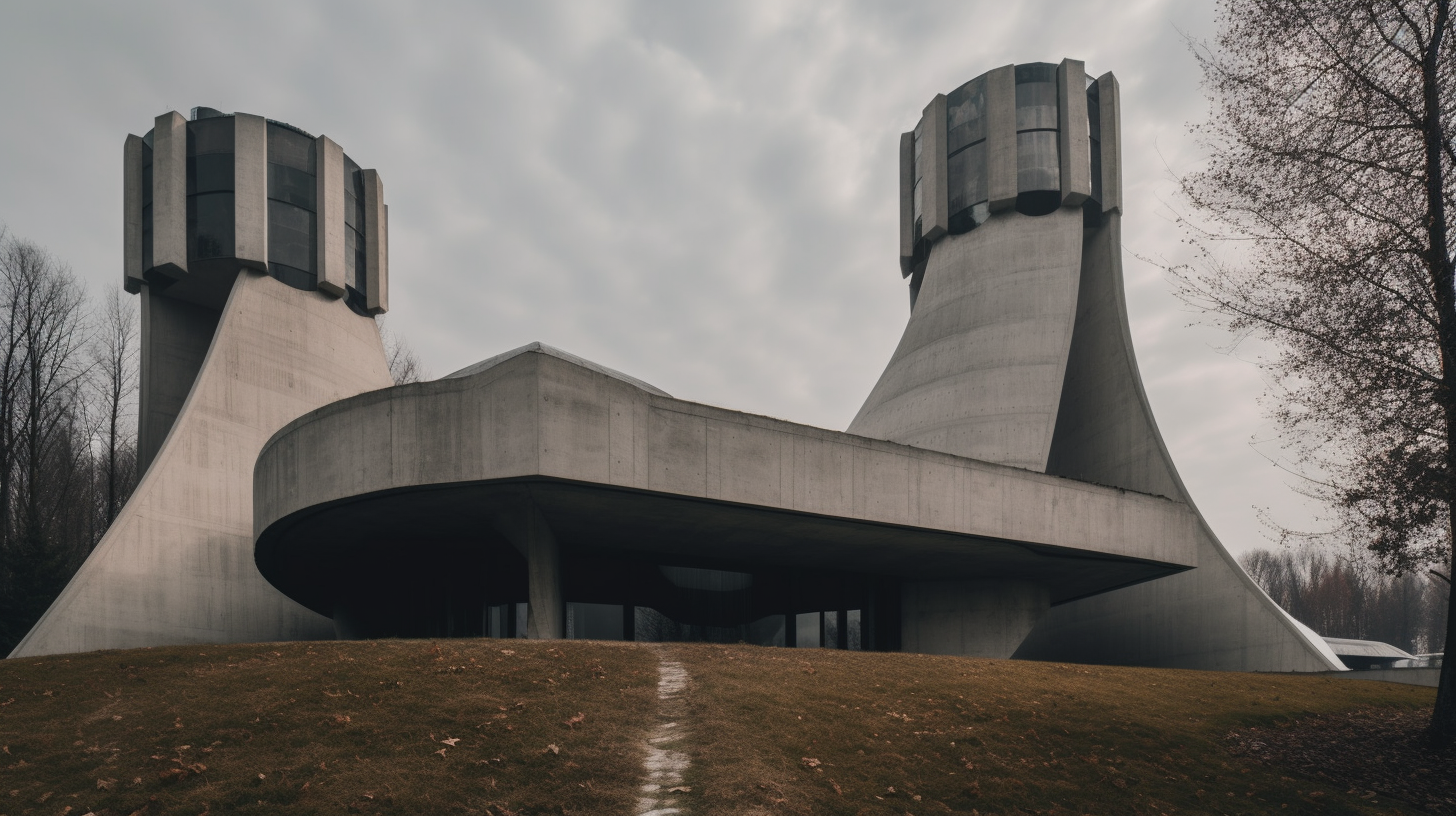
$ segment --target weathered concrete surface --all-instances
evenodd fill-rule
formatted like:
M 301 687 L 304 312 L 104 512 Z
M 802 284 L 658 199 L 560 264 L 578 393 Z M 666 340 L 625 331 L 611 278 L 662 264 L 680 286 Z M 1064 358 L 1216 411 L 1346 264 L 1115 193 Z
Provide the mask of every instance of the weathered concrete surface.
M 1410 667 L 1387 669 L 1329 672 L 1327 674 L 1343 679 L 1388 682 L 1437 688 L 1441 671 L 1440 667 Z
M 1191 554 L 1192 518 L 1180 504 L 1162 499 L 678 400 L 640 388 L 625 379 L 537 350 L 516 354 L 472 374 L 363 394 L 300 417 L 271 439 L 257 459 L 254 508 L 258 566 L 274 583 L 317 610 L 329 608 L 303 573 L 375 542 L 481 539 L 500 513 L 521 502 L 522 482 L 562 544 L 742 563 L 829 566 L 862 574 L 933 578 L 1037 580 L 1059 601 L 1178 570 Z
M 947 234 L 949 215 L 947 141 L 946 124 L 947 120 L 946 99 L 945 94 L 938 94 L 924 110 L 921 137 L 922 236 L 927 240 L 934 241 Z
M 157 293 L 144 283 L 139 292 L 141 301 L 140 338 L 138 464 L 139 477 L 145 474 L 174 424 L 202 367 L 218 325 L 220 311 Z
M 1028 581 L 908 581 L 902 588 L 902 649 L 910 652 L 996 658 L 1010 658 L 1049 607 L 1050 598 L 1045 585 Z
M 317 167 L 316 184 L 316 199 L 318 232 L 316 265 L 319 290 L 336 297 L 342 297 L 346 292 L 345 224 L 344 155 L 342 148 L 328 136 L 318 136 L 315 141 Z
M 1058 135 L 1062 205 L 1067 206 L 1080 206 L 1092 193 L 1090 170 L 1088 129 L 1080 124 L 1088 121 L 1085 67 L 1083 61 L 1064 59 L 1057 68 L 1059 121 L 1070 125 L 1059 128 Z
M 136 293 L 144 280 L 142 273 L 143 231 L 142 209 L 143 205 L 143 139 L 134 135 L 128 135 L 124 143 L 123 186 L 123 251 L 124 285 L 127 292 Z
M 1045 470 L 1065 372 L 1077 301 L 1083 240 L 1082 211 L 1065 207 L 1054 214 L 1034 218 L 1011 212 L 999 214 L 974 231 L 941 239 L 932 250 L 916 304 L 900 342 L 879 380 L 848 429 L 850 433 L 1037 471 Z
M 290 420 L 321 405 L 391 383 L 375 322 L 352 313 L 344 304 L 319 293 L 299 291 L 258 273 L 240 272 L 196 380 L 164 443 L 119 517 L 71 582 L 11 656 L 20 656 L 194 642 L 244 642 L 331 637 L 331 622 L 284 598 L 259 575 L 252 559 L 252 472 L 257 453 L 269 436 Z
M 1015 78 L 1014 65 L 1006 65 L 987 72 L 985 76 L 986 114 L 985 122 L 989 210 L 998 212 L 1014 208 L 1017 197 L 1017 142 L 1015 108 Z

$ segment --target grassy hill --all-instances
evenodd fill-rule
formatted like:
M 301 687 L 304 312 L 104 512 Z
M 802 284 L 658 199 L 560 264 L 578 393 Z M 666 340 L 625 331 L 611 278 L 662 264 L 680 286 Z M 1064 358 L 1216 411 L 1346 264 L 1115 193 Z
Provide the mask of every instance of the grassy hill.
M 1254 726 L 1277 727 L 1314 715 L 1372 707 L 1417 708 L 1432 705 L 1434 690 L 1327 678 L 1098 667 L 887 654 L 705 645 L 467 640 L 292 643 L 146 649 L 0 661 L 0 814 L 398 813 L 600 814 L 636 812 L 648 731 L 656 719 L 659 661 L 676 660 L 690 675 L 684 721 L 691 762 L 678 799 L 689 812 L 701 814 L 1168 813 L 1414 813 L 1406 806 L 1230 754 L 1230 731 Z

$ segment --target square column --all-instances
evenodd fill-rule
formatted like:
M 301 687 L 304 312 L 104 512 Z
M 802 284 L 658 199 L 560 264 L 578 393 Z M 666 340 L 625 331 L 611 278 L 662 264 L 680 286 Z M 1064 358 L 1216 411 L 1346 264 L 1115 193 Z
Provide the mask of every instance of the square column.
M 153 217 L 153 269 L 175 279 L 185 276 L 188 270 L 187 251 L 187 121 L 181 114 L 175 111 L 156 117 L 153 136 L 153 186 L 152 195 Z
M 1063 206 L 1080 206 L 1092 193 L 1090 166 L 1086 80 L 1084 62 L 1064 58 L 1057 70 L 1059 117 L 1059 154 L 1062 201 Z
M 267 123 L 265 117 L 240 113 L 234 115 L 234 145 L 235 255 L 241 265 L 261 271 L 267 271 L 268 229 L 268 201 Z
M 317 239 L 317 282 L 319 290 L 334 297 L 342 297 L 345 293 L 345 228 L 344 153 L 338 144 L 326 136 L 319 136 L 316 140 L 317 172 L 316 177 Z
M 497 516 L 492 524 L 527 560 L 528 601 L 526 636 L 531 639 L 562 639 L 565 635 L 565 604 L 562 590 L 560 552 L 559 544 L 539 509 L 528 497 L 523 497 L 514 508 Z

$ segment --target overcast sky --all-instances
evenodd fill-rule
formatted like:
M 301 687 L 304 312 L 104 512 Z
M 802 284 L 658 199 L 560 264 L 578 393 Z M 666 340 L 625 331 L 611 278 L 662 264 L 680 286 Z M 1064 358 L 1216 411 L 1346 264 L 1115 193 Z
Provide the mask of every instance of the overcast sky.
M 380 170 L 390 208 L 391 324 L 437 376 L 537 339 L 644 379 L 678 397 L 835 429 L 845 428 L 893 352 L 908 315 L 908 295 L 898 270 L 897 144 L 932 97 L 1002 63 L 1082 59 L 1093 76 L 1112 70 L 1121 81 L 1125 180 L 1124 259 L 1132 335 L 1155 415 L 1181 473 L 1214 529 L 1234 552 L 1269 544 L 1255 507 L 1298 524 L 1309 512 L 1262 453 L 1278 450 L 1258 402 L 1264 386 L 1257 366 L 1223 352 L 1228 339 L 1179 304 L 1161 270 L 1138 257 L 1179 259 L 1173 174 L 1195 168 L 1201 155 L 1187 128 L 1207 115 L 1197 68 L 1183 39 L 1214 34 L 1213 4 L 1170 0 L 895 3 L 766 2 L 209 3 L 4 2 L 0 17 L 0 224 L 53 250 L 98 294 L 121 280 L 121 150 L 126 133 L 144 134 L 157 113 L 200 106 L 259 114 L 333 137 L 360 165 Z

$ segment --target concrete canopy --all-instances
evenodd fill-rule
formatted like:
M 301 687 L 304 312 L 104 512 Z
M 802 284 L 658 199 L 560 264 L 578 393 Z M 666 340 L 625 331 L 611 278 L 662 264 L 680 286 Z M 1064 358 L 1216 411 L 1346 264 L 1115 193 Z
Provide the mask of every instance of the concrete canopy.
M 1033 580 L 1045 585 L 1054 604 L 1178 572 L 1191 566 L 1194 518 L 1185 505 L 1171 500 L 677 400 L 554 351 L 529 348 L 472 374 L 372 392 L 313 411 L 285 427 L 264 446 L 254 473 L 256 557 L 260 571 L 276 586 L 311 609 L 330 614 L 340 564 L 378 548 L 407 550 L 415 557 L 501 540 L 499 518 L 525 503 L 537 507 L 564 550 L 584 553 L 613 551 L 660 562 L 730 568 L 817 566 L 894 578 Z

